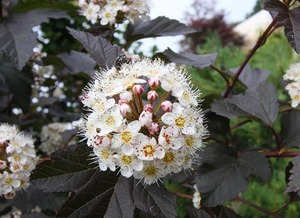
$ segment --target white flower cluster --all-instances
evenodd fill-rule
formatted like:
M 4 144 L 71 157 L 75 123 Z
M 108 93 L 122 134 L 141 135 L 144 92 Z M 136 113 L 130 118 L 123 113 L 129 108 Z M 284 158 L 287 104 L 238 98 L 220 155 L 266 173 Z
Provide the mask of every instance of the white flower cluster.
M 139 18 L 145 18 L 149 13 L 149 6 L 147 0 L 79 0 L 78 3 L 81 10 L 81 14 L 94 25 L 99 19 L 101 25 L 108 25 L 106 24 L 112 25 L 116 23 L 121 22 L 125 19 L 129 19 L 132 23 Z
M 27 188 L 29 185 L 29 177 L 31 172 L 35 167 L 37 163 L 37 158 L 36 153 L 34 148 L 33 139 L 29 137 L 18 131 L 16 127 L 5 124 L 1 124 L 0 127 L 0 196 L 4 195 L 5 198 L 10 199 L 15 196 L 15 192 L 23 188 Z
M 202 139 L 208 133 L 203 123 L 203 115 L 198 106 L 198 99 L 200 91 L 191 87 L 190 80 L 185 70 L 177 67 L 173 64 L 165 64 L 159 60 L 152 61 L 147 58 L 122 65 L 120 70 L 113 68 L 96 76 L 94 82 L 86 89 L 81 97 L 81 101 L 90 112 L 85 119 L 81 130 L 82 134 L 87 140 L 87 145 L 93 147 L 95 158 L 99 164 L 100 170 L 105 171 L 109 168 L 112 172 L 119 168 L 122 175 L 126 177 L 133 176 L 138 179 L 144 179 L 144 184 L 151 184 L 170 173 L 192 168 L 192 164 L 197 150 L 203 146 Z
M 284 80 L 288 80 L 289 82 L 289 83 L 285 88 L 288 92 L 292 100 L 292 102 L 291 106 L 295 108 L 296 107 L 299 105 L 300 101 L 300 63 L 295 63 L 297 64 L 292 64 L 286 72 L 284 76 L 283 77 Z
M 64 145 L 62 138 L 63 133 L 67 130 L 71 130 L 73 128 L 71 123 L 65 123 L 53 122 L 55 123 L 51 123 L 42 127 L 41 138 L 41 142 L 40 149 L 48 155 L 49 155 L 55 151 L 60 148 Z

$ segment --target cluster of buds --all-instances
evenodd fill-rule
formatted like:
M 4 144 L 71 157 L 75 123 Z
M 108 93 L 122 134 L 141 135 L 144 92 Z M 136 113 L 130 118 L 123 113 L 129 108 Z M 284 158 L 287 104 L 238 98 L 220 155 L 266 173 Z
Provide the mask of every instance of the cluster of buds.
M 147 0 L 79 0 L 78 3 L 81 10 L 81 14 L 94 25 L 99 19 L 101 25 L 112 25 L 116 23 L 122 23 L 124 19 L 129 19 L 132 23 L 138 19 L 142 19 L 146 17 L 149 13 L 149 6 Z
M 71 123 L 64 123 L 54 122 L 56 123 L 51 123 L 42 127 L 41 138 L 41 144 L 39 148 L 45 153 L 48 155 L 49 155 L 60 148 L 64 147 L 64 143 L 62 139 L 63 133 L 67 130 L 71 130 L 73 127 Z
M 203 116 L 198 104 L 200 91 L 191 87 L 190 80 L 185 69 L 177 67 L 173 64 L 165 64 L 159 60 L 143 59 L 124 64 L 119 69 L 113 68 L 96 76 L 95 80 L 87 87 L 81 97 L 81 101 L 90 112 L 85 118 L 80 132 L 87 140 L 87 145 L 93 147 L 94 156 L 102 171 L 119 169 L 121 174 L 126 177 L 133 177 L 143 180 L 145 184 L 151 184 L 170 173 L 177 173 L 184 169 L 191 169 L 196 156 L 196 151 L 203 146 L 202 138 L 208 133 L 203 123 Z
M 37 159 L 32 138 L 21 133 L 18 130 L 15 126 L 10 126 L 6 124 L 1 124 L 0 127 L 0 196 L 4 195 L 5 198 L 10 199 L 14 198 L 16 191 L 27 188 L 29 185 L 29 177 L 32 171 L 35 167 L 37 163 Z
M 295 108 L 296 107 L 299 105 L 300 101 L 300 63 L 295 63 L 297 64 L 292 64 L 286 72 L 284 76 L 283 77 L 284 80 L 288 80 L 289 82 L 289 83 L 285 88 L 288 92 L 292 100 L 291 106 Z

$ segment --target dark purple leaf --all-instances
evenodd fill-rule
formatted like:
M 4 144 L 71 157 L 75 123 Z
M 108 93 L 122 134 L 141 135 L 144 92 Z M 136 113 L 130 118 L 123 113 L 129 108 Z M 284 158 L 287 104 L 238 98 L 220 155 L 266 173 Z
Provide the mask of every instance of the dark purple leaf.
M 237 196 L 241 192 L 245 191 L 249 182 L 249 175 L 255 175 L 260 177 L 265 182 L 271 174 L 271 171 L 269 167 L 269 163 L 267 158 L 257 152 L 251 151 L 238 156 L 237 152 L 234 149 L 224 145 L 216 144 L 211 144 L 206 147 L 203 152 L 199 154 L 201 158 L 202 164 L 196 172 L 196 183 L 199 191 L 202 197 L 202 205 L 212 207 L 223 204 L 226 200 L 231 200 Z
M 246 65 L 239 77 L 239 80 L 244 84 L 250 89 L 256 89 L 257 87 L 257 86 L 266 81 L 270 74 L 270 73 L 261 69 L 254 69 L 253 71 L 249 65 Z M 238 68 L 233 68 L 235 69 L 230 69 L 229 72 L 232 76 L 233 75 L 237 72 Z
M 226 97 L 226 99 L 219 99 L 214 101 L 211 105 L 211 110 L 217 114 L 228 118 L 230 119 L 238 117 L 244 117 L 249 116 L 249 114 L 238 107 L 234 104 L 229 102 Z
M 289 10 L 287 6 L 281 2 L 276 0 L 268 0 L 265 4 L 265 9 L 269 11 L 273 17 L 277 17 L 278 21 L 277 22 L 284 25 L 285 29 L 284 28 L 285 35 L 288 41 L 297 53 L 300 53 L 300 7 L 292 8 L 294 9 Z
M 92 164 L 92 162 L 90 154 L 91 150 L 86 146 L 69 146 L 67 150 L 63 151 L 57 151 L 51 154 L 51 161 L 45 161 L 38 165 L 31 176 L 31 180 L 32 184 L 46 192 L 53 192 L 72 191 L 80 188 L 94 175 L 97 170 L 95 164 Z
M 245 94 L 235 95 L 228 97 L 226 101 L 236 106 L 240 109 L 245 112 L 250 116 L 256 117 L 263 121 L 267 125 L 272 126 L 272 125 L 276 119 L 278 114 L 279 106 L 277 102 L 278 98 L 276 89 L 274 85 L 265 83 L 261 83 L 254 89 L 250 89 L 246 90 Z
M 192 66 L 198 69 L 203 69 L 209 66 L 214 63 L 217 57 L 217 55 L 216 53 L 203 55 L 197 55 L 192 53 L 186 52 L 181 53 L 179 54 L 174 52 L 169 48 L 162 53 L 168 60 L 178 64 L 183 64 L 188 66 Z
M 137 24 L 129 26 L 129 27 L 126 33 L 125 32 L 125 37 L 127 42 L 131 42 L 137 40 L 150 37 L 169 36 L 174 36 L 187 34 L 196 32 L 197 31 L 176 20 L 170 19 L 166 17 L 157 17 L 156 19 L 137 23 Z
M 186 210 L 189 218 L 209 218 L 211 217 L 207 212 L 202 209 L 197 209 L 193 207 L 188 207 Z
M 119 56 L 123 53 L 119 47 L 115 46 L 112 45 L 109 41 L 104 38 L 100 36 L 95 36 L 89 33 L 75 30 L 71 28 L 67 27 L 67 28 L 72 36 L 82 43 L 84 47 L 90 54 L 92 58 L 96 61 L 97 65 L 104 69 L 111 68 L 113 65 L 118 56 Z
M 90 76 L 94 75 L 94 69 L 96 65 L 95 61 L 85 53 L 74 51 L 69 52 L 71 53 L 64 53 L 57 56 L 60 58 L 61 58 L 70 71 L 70 73 L 76 74 L 77 73 L 83 72 L 89 75 Z
M 157 184 L 150 185 L 144 186 L 141 183 L 134 188 L 133 193 L 133 197 L 136 207 L 156 217 L 176 217 L 176 198 L 169 192 L 167 190 L 163 185 L 158 186 Z
M 289 192 L 297 192 L 299 196 L 300 194 L 300 156 L 298 156 L 293 159 L 293 167 L 290 172 L 291 174 L 291 176 L 289 178 L 290 182 L 289 180 L 288 185 L 286 191 Z
M 33 81 L 32 78 L 31 72 L 26 72 L 17 70 L 16 68 L 1 55 L 0 56 L 0 74 L 5 80 L 5 85 L 9 90 L 9 91 L 13 96 L 13 102 L 25 112 L 28 111 L 31 100 L 30 95 L 31 97 L 31 85 Z
M 25 13 L 15 14 L 6 19 L 3 23 L 0 23 L 0 54 L 2 53 L 7 56 L 17 69 L 21 70 L 29 59 L 33 53 L 33 49 L 37 43 L 36 38 L 36 34 L 32 30 L 33 27 L 48 21 L 48 18 L 70 18 L 65 12 L 57 10 L 45 9 L 40 9 L 38 10 L 33 10 Z
M 223 206 L 219 207 L 221 208 L 217 208 L 219 209 L 218 213 L 217 218 L 239 218 L 241 217 L 237 214 L 230 208 Z
M 282 145 L 284 146 L 295 147 L 299 147 L 300 143 L 300 111 L 288 111 L 290 112 L 286 112 L 282 115 L 281 122 L 281 137 Z

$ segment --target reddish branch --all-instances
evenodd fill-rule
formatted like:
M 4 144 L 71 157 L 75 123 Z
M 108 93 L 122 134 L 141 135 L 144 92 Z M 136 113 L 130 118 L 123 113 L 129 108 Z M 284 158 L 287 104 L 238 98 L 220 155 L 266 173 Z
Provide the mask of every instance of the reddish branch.
M 300 152 L 281 152 L 276 150 L 274 151 L 261 151 L 261 153 L 265 155 L 267 157 L 280 157 L 284 158 L 284 157 L 288 158 L 292 158 L 300 155 Z
M 276 213 L 277 212 L 272 212 L 255 204 L 254 203 L 239 196 L 238 195 L 235 199 L 243 203 L 256 209 L 257 210 L 262 212 L 270 216 L 277 218 L 283 218 Z
M 268 37 L 270 31 L 274 31 L 272 29 L 275 25 L 277 23 L 278 17 L 275 17 L 271 23 L 258 40 L 254 47 L 252 49 L 247 56 L 234 76 L 232 82 L 227 88 L 223 96 L 224 98 L 228 97 L 228 96 L 233 88 L 238 79 L 244 68 L 255 53 L 259 47 L 263 44 Z

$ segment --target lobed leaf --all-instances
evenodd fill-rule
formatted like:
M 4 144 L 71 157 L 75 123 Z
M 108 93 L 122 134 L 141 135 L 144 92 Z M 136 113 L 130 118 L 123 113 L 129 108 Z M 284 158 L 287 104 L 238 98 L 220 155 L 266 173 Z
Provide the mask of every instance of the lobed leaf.
M 292 147 L 299 147 L 300 143 L 300 133 L 299 135 L 300 129 L 300 111 L 290 111 L 283 114 L 281 120 L 281 137 L 282 145 Z
M 252 70 L 250 66 L 251 65 L 246 65 L 244 69 L 242 71 L 238 79 L 250 89 L 255 89 L 262 83 L 266 81 L 270 74 L 270 73 L 261 69 L 256 69 Z M 233 75 L 237 72 L 238 68 L 234 68 L 229 70 L 229 74 Z
M 234 104 L 229 102 L 228 98 L 223 98 L 225 99 L 218 99 L 214 101 L 211 105 L 211 110 L 217 114 L 230 119 L 238 117 L 242 117 L 249 116 L 249 114 L 245 111 L 244 111 Z
M 284 25 L 285 29 L 284 28 L 285 35 L 288 41 L 295 51 L 299 54 L 300 52 L 300 7 L 292 8 L 294 9 L 289 10 L 287 6 L 281 2 L 276 0 L 268 0 L 265 4 L 265 9 L 269 11 L 273 17 L 277 17 L 278 21 L 277 22 Z
M 291 173 L 291 177 L 290 175 L 288 185 L 286 191 L 289 192 L 297 192 L 299 196 L 300 194 L 300 156 L 298 156 L 294 158 L 292 162 L 293 164 L 293 166 L 290 172 Z
M 16 14 L 12 15 L 6 19 L 3 23 L 0 23 L 0 54 L 3 54 L 8 57 L 11 62 L 15 65 L 17 69 L 21 70 L 25 65 L 30 58 L 33 53 L 33 49 L 37 43 L 36 38 L 36 34 L 32 30 L 33 27 L 48 21 L 48 18 L 70 18 L 65 12 L 56 10 L 46 9 L 42 10 L 34 10 L 23 13 Z
M 31 176 L 31 183 L 40 189 L 46 192 L 59 192 L 72 191 L 81 188 L 94 175 L 97 170 L 95 164 L 92 164 L 90 153 L 90 149 L 86 146 L 69 146 L 67 150 L 63 151 L 57 151 L 52 154 L 50 161 L 45 161 L 38 165 Z
M 223 204 L 226 200 L 231 200 L 241 192 L 245 191 L 248 185 L 250 175 L 254 175 L 259 176 L 262 180 L 266 181 L 271 174 L 271 172 L 267 158 L 257 152 L 251 151 L 247 152 L 240 156 L 238 156 L 236 151 L 232 148 L 223 145 L 213 144 L 206 147 L 200 154 L 202 158 L 202 164 L 196 172 L 196 182 L 198 189 L 201 194 L 203 201 L 202 205 L 212 207 Z
M 78 31 L 68 27 L 67 28 L 72 36 L 82 43 L 84 47 L 90 54 L 92 58 L 96 61 L 97 65 L 104 69 L 111 68 L 113 65 L 118 56 L 119 56 L 123 53 L 119 47 L 115 46 L 112 45 L 109 41 L 104 38 L 100 36 L 95 36 L 89 33 L 84 32 L 82 31 Z
M 276 89 L 274 85 L 265 83 L 261 83 L 254 89 L 250 89 L 246 90 L 245 94 L 236 95 L 230 96 L 227 100 L 228 102 L 233 104 L 243 111 L 244 111 L 250 115 L 258 118 L 263 121 L 267 125 L 272 126 L 272 125 L 276 119 L 278 114 L 279 106 L 277 102 L 278 98 Z
M 217 57 L 217 53 L 202 55 L 197 55 L 192 53 L 186 52 L 184 52 L 180 54 L 174 52 L 169 48 L 162 52 L 162 53 L 168 60 L 178 64 L 183 64 L 188 66 L 192 66 L 198 69 L 203 69 L 213 64 L 215 61 Z

